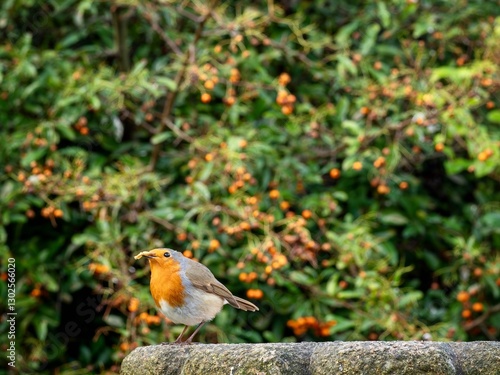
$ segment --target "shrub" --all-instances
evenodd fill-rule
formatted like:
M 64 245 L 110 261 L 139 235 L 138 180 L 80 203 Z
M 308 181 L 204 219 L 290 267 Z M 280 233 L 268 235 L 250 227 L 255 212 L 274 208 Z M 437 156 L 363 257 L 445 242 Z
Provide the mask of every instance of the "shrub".
M 413 339 L 454 340 L 498 339 L 500 279 L 499 133 L 500 113 L 498 107 L 500 22 L 496 5 L 473 0 L 451 6 L 431 1 L 380 1 L 363 4 L 340 2 L 225 3 L 137 1 L 93 2 L 83 0 L 63 2 L 8 1 L 0 6 L 0 113 L 1 133 L 0 245 L 3 265 L 10 256 L 16 258 L 18 364 L 25 373 L 57 368 L 59 373 L 119 371 L 120 360 L 136 346 L 171 340 L 183 327 L 166 325 L 157 314 L 148 290 L 148 266 L 132 258 L 138 251 L 161 246 L 174 248 L 205 263 L 234 293 L 258 303 L 262 311 L 251 315 L 226 308 L 201 332 L 201 342 L 263 342 L 310 340 L 380 340 Z M 0 288 L 6 293 L 4 268 Z

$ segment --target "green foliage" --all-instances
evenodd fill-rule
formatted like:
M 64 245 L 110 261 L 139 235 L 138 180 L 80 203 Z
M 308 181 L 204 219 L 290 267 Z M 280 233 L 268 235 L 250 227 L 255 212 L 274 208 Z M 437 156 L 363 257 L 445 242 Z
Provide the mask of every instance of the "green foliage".
M 498 339 L 500 283 L 500 211 L 499 50 L 500 26 L 499 9 L 495 2 L 383 1 L 354 4 L 345 1 L 295 2 L 191 2 L 114 0 L 97 2 L 87 0 L 51 1 L 8 0 L 0 4 L 0 170 L 0 245 L 2 262 L 0 291 L 7 294 L 7 258 L 16 258 L 17 352 L 22 373 L 56 370 L 62 374 L 118 372 L 121 359 L 135 347 L 174 339 L 183 327 L 166 325 L 156 313 L 148 288 L 149 267 L 132 255 L 154 247 L 171 247 L 203 262 L 237 295 L 251 299 L 262 308 L 255 315 L 226 308 L 200 333 L 200 342 L 263 342 L 313 340 L 381 340 L 412 339 L 455 340 Z M 6 319 L 0 321 L 1 332 L 7 331 Z M 2 334 L 0 345 L 6 348 L 7 338 Z

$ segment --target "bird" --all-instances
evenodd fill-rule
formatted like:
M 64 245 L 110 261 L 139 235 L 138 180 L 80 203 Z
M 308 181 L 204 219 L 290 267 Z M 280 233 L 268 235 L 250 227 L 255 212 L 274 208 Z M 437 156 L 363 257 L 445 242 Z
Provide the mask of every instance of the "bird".
M 175 324 L 185 324 L 184 330 L 172 344 L 191 344 L 193 339 L 203 325 L 214 318 L 221 310 L 224 305 L 228 304 L 237 309 L 254 312 L 259 311 L 258 307 L 251 302 L 233 295 L 222 283 L 217 280 L 213 274 L 205 265 L 186 257 L 180 252 L 167 248 L 157 248 L 152 250 L 141 252 L 134 257 L 136 260 L 144 257 L 148 259 L 151 271 L 150 291 L 158 310 Z M 196 329 L 187 340 L 181 341 L 187 327 L 197 325 Z

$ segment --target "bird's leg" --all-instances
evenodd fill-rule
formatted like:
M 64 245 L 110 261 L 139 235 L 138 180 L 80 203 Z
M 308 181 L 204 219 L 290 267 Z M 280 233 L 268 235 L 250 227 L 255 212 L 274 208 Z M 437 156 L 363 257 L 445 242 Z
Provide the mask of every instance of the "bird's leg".
M 206 322 L 207 321 L 202 321 L 197 327 L 195 330 L 187 340 L 182 343 L 184 344 L 191 344 L 192 340 L 194 337 Z
M 186 325 L 181 333 L 178 337 L 174 342 L 173 344 L 181 344 L 182 342 L 182 337 L 188 328 L 188 326 Z

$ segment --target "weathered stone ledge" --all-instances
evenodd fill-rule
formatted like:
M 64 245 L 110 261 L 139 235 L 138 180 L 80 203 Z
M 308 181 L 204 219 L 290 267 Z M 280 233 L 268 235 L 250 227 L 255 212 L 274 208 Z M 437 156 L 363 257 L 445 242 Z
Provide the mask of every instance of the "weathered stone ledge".
M 268 374 L 277 375 L 315 375 L 332 374 L 355 375 L 366 374 L 417 375 L 421 374 L 450 375 L 500 375 L 500 343 L 496 342 L 445 343 L 439 342 L 397 341 L 399 342 L 349 342 L 250 344 L 194 344 L 189 346 L 157 345 L 137 348 L 124 359 L 121 370 L 121 375 L 169 375 L 173 374 L 194 375 L 213 375 L 217 374 L 234 375 Z

